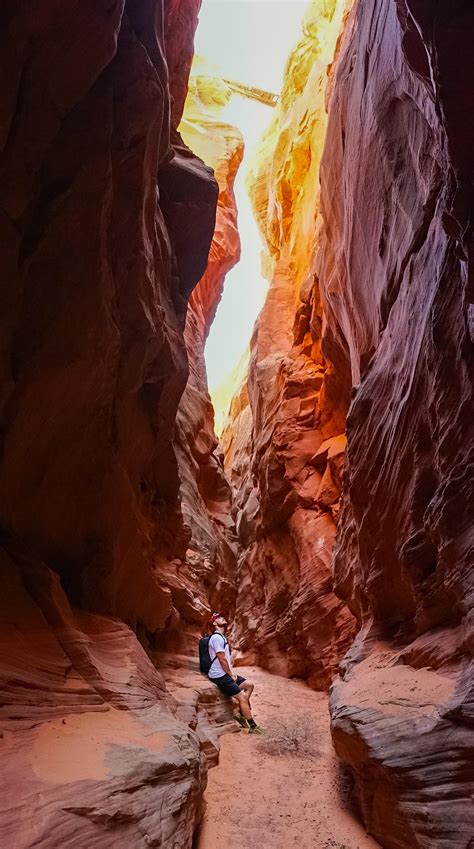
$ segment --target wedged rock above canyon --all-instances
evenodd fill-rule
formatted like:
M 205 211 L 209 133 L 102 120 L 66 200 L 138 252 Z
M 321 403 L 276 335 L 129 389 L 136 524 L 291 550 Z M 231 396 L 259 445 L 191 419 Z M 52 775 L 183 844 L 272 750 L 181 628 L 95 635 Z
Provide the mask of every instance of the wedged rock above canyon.
M 345 413 L 349 397 L 348 370 L 335 373 L 333 361 L 327 358 L 322 347 L 322 312 L 312 270 L 318 200 L 318 171 L 326 127 L 325 98 L 328 66 L 332 61 L 343 18 L 344 1 L 325 4 L 309 3 L 301 38 L 289 57 L 281 99 L 257 152 L 247 183 L 265 246 L 264 269 L 270 283 L 269 292 L 253 334 L 248 382 L 234 401 L 223 438 L 227 470 L 236 493 L 236 521 L 243 552 L 239 562 L 238 627 L 236 632 L 243 657 L 279 674 L 304 678 L 313 688 L 327 688 L 355 632 L 355 620 L 332 590 L 331 555 L 339 506 L 344 448 Z
M 328 339 L 346 353 L 354 384 L 347 424 L 345 488 L 334 553 L 335 588 L 362 624 L 362 630 L 342 665 L 344 676 L 334 684 L 330 701 L 336 751 L 352 767 L 364 822 L 385 848 L 467 849 L 474 833 L 472 798 L 474 772 L 472 662 L 474 427 L 473 378 L 473 340 L 470 335 L 473 194 L 472 123 L 467 117 L 472 107 L 474 10 L 464 2 L 440 4 L 358 0 L 349 15 L 330 83 L 328 131 L 321 169 L 321 213 L 317 272 Z

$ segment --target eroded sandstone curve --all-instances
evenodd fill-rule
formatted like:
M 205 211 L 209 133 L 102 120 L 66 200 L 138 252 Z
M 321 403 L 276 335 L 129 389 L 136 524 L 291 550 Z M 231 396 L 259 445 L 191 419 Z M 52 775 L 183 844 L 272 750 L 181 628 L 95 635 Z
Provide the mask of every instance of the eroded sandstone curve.
M 335 748 L 353 770 L 364 821 L 384 847 L 466 848 L 474 832 L 471 800 L 473 765 L 472 697 L 473 501 L 473 339 L 470 333 L 472 257 L 472 124 L 465 106 L 472 101 L 473 66 L 470 45 L 474 29 L 474 14 L 469 5 L 362 1 L 355 3 L 346 27 L 331 84 L 327 138 L 321 168 L 321 230 L 317 269 L 329 337 L 345 349 L 352 376 L 352 401 L 347 420 L 345 489 L 334 554 L 334 585 L 363 626 L 343 665 L 345 672 L 332 688 L 331 707 Z
M 102 0 L 65 6 L 53 0 L 33 4 L 6 2 L 0 14 L 2 50 L 2 118 L 0 144 L 0 261 L 5 282 L 0 330 L 2 387 L 1 402 L 0 520 L 2 541 L 1 680 L 2 796 L 6 801 L 0 816 L 0 844 L 17 848 L 60 846 L 189 846 L 201 812 L 207 758 L 216 760 L 216 737 L 205 717 L 218 700 L 213 691 L 201 697 L 202 678 L 174 679 L 172 699 L 163 679 L 141 646 L 156 648 L 161 636 L 180 623 L 197 630 L 207 614 L 213 580 L 201 546 L 194 547 L 192 563 L 185 558 L 195 534 L 184 514 L 180 446 L 176 434 L 177 410 L 190 372 L 184 329 L 188 297 L 205 270 L 214 229 L 219 188 L 212 169 L 187 148 L 178 133 L 188 81 L 199 2 L 195 0 Z M 223 532 L 211 542 L 233 564 L 231 546 Z M 199 430 L 201 410 L 188 410 L 189 427 Z M 199 591 L 194 593 L 180 568 L 191 573 Z

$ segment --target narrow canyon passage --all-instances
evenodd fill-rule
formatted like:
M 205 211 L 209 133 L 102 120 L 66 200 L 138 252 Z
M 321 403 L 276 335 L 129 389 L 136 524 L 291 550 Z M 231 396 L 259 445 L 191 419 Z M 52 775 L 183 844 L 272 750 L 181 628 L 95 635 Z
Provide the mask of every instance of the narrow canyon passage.
M 0 848 L 14 849 L 189 849 L 200 840 L 199 849 L 474 849 L 474 673 L 474 4 L 468 0 L 156 0 L 4 0 L 0 7 L 0 559 Z M 255 716 L 268 729 L 261 739 L 236 730 L 230 704 L 198 669 L 198 643 L 215 621 L 213 610 L 226 617 L 237 666 L 256 678 Z M 227 275 L 235 267 L 231 285 L 250 340 L 248 368 L 225 362 L 230 331 L 221 329 L 215 387 L 229 368 L 232 378 L 214 415 L 204 353 Z M 208 20 L 208 44 L 244 63 L 219 70 L 194 54 L 200 7 Z M 238 289 L 240 244 L 248 236 L 237 206 L 244 184 L 253 214 L 251 264 L 243 261 L 244 285 Z M 256 148 L 251 152 L 232 106 L 243 96 Z
M 311 690 L 301 682 L 288 680 L 254 667 L 239 668 L 239 673 L 255 683 L 254 712 L 266 730 L 266 737 L 249 736 L 245 731 L 222 735 L 219 765 L 210 772 L 205 798 L 207 806 L 195 849 L 215 849 L 218 845 L 230 849 L 356 849 L 374 849 L 380 845 L 366 834 L 351 806 L 347 775 L 343 774 L 330 739 L 328 703 L 326 695 Z

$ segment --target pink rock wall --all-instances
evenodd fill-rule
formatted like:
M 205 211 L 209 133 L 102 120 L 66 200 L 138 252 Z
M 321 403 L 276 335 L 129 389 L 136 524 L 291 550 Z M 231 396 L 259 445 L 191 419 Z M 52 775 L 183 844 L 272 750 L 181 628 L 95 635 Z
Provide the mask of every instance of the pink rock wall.
M 473 444 L 472 228 L 473 58 L 474 14 L 469 4 L 458 2 L 439 4 L 359 0 L 350 14 L 332 78 L 327 137 L 321 170 L 322 226 L 317 266 L 329 343 L 337 342 L 350 363 L 353 389 L 347 424 L 345 489 L 334 554 L 335 587 L 363 627 L 343 665 L 345 672 L 333 685 L 331 701 L 333 735 L 337 751 L 351 768 L 365 823 L 383 846 L 467 849 L 474 833 L 471 801 L 474 745 L 472 727 Z
M 130 627 L 148 644 L 166 649 L 165 633 L 186 623 L 197 631 L 206 614 L 209 568 L 198 545 L 192 562 L 184 560 L 194 534 L 181 508 L 181 447 L 175 438 L 178 407 L 189 373 L 184 329 L 187 299 L 205 270 L 215 222 L 218 187 L 211 170 L 184 145 L 177 132 L 187 86 L 199 2 L 133 0 L 67 5 L 51 0 L 34 4 L 6 2 L 1 11 L 0 263 L 4 280 L 1 323 L 1 409 L 0 508 L 3 591 L 0 614 L 0 665 L 2 758 L 0 844 L 11 847 L 127 846 L 189 847 L 201 814 L 207 755 L 216 760 L 215 735 L 208 733 L 197 680 L 170 697 L 163 678 L 150 661 Z M 198 404 L 187 412 L 190 432 L 202 414 Z M 225 549 L 226 539 L 211 541 Z
M 131 630 L 120 620 L 71 609 L 57 576 L 42 565 L 21 560 L 20 569 L 9 556 L 3 553 L 0 568 L 3 589 L 0 609 L 2 650 L 0 666 L 1 709 L 0 713 L 2 758 L 0 844 L 18 849 L 92 846 L 129 848 L 143 846 L 143 839 L 166 846 L 191 846 L 193 831 L 202 811 L 202 792 L 206 778 L 206 760 L 198 734 L 176 715 L 176 702 L 166 693 L 164 681 L 145 653 Z

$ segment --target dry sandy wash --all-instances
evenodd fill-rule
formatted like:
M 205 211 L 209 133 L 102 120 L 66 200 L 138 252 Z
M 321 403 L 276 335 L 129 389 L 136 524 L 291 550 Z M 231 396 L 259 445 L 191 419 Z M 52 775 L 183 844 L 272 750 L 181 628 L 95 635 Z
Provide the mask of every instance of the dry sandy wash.
M 217 845 L 230 849 L 340 849 L 369 849 L 380 846 L 364 830 L 351 813 L 347 799 L 347 787 L 339 769 L 330 740 L 327 695 L 312 691 L 301 682 L 285 679 L 252 667 L 238 671 L 255 682 L 254 715 L 267 731 L 265 737 L 250 736 L 245 732 L 222 736 L 219 766 L 210 772 L 206 800 L 208 806 L 197 843 L 198 849 L 214 849 Z M 287 749 L 284 738 L 286 729 L 294 729 L 303 751 L 292 754 Z

